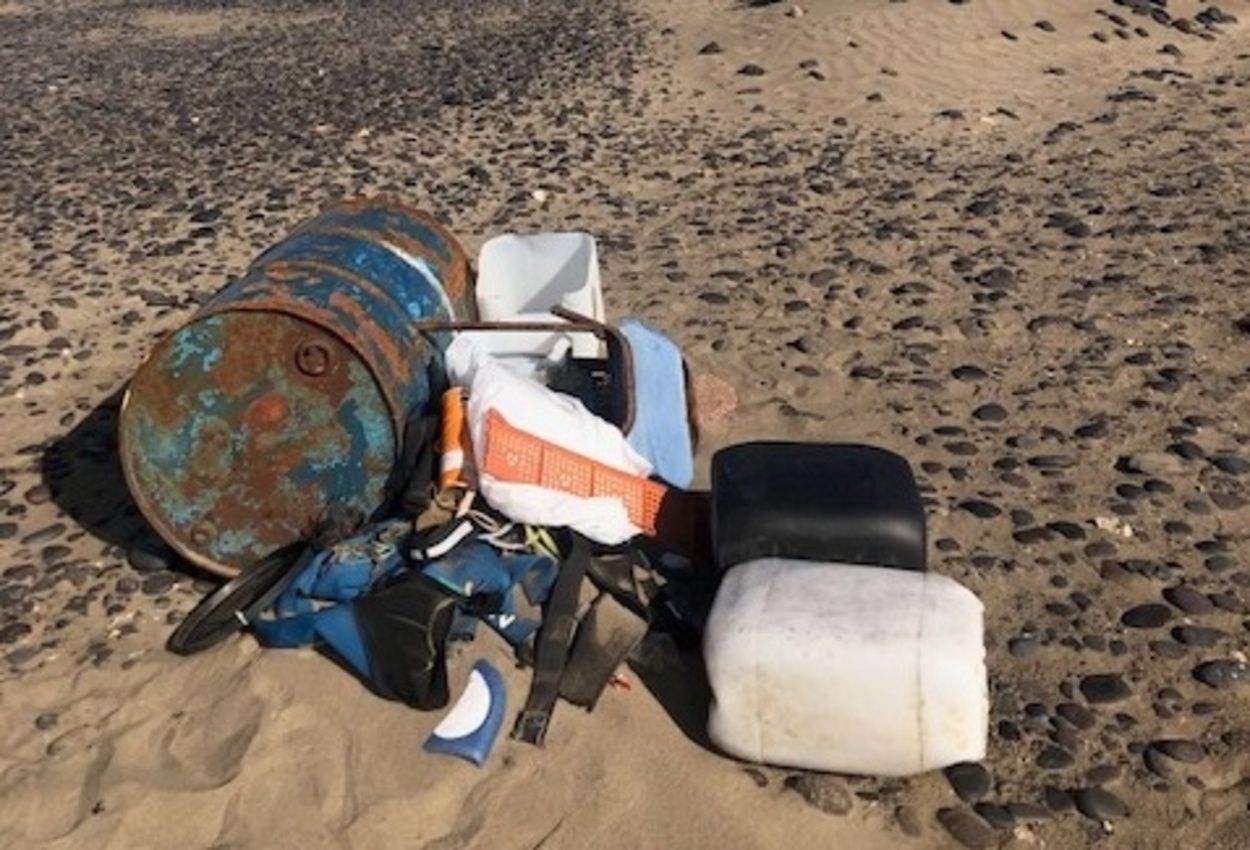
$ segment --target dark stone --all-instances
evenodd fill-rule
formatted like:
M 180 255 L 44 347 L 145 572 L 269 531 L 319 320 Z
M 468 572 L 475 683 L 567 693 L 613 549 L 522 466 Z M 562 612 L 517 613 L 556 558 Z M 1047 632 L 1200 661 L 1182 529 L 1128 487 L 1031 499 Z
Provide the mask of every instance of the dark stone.
M 1196 680 L 1212 688 L 1219 690 L 1226 690 L 1245 685 L 1250 678 L 1250 667 L 1246 663 L 1229 659 L 1220 659 L 1202 663 L 1193 669 L 1193 675 Z
M 1149 771 L 1166 780 L 1174 779 L 1176 774 L 1174 762 L 1162 754 L 1159 750 L 1147 747 L 1142 754 L 1143 763 Z
M 171 573 L 157 573 L 146 576 L 141 583 L 140 588 L 143 593 L 150 596 L 158 596 L 168 591 L 175 584 L 175 578 Z
M 1222 630 L 1188 625 L 1181 625 L 1172 630 L 1173 638 L 1186 646 L 1205 647 L 1214 646 L 1221 638 L 1228 636 Z
M 1072 810 L 1075 804 L 1072 796 L 1065 791 L 1053 786 L 1046 786 L 1043 790 L 1044 801 L 1047 808 L 1054 813 L 1061 813 Z
M 59 717 L 57 713 L 53 712 L 46 712 L 37 716 L 34 722 L 35 727 L 40 730 L 47 730 L 57 725 Z
M 1060 747 L 1048 746 L 1039 753 L 1035 760 L 1036 765 L 1046 770 L 1057 770 L 1067 768 L 1075 762 L 1071 753 Z
M 1206 755 L 1205 749 L 1200 743 L 1185 739 L 1161 739 L 1151 743 L 1150 746 L 1172 759 L 1184 763 L 1195 764 L 1203 760 Z
M 1119 674 L 1111 673 L 1092 674 L 1082 678 L 1079 685 L 1081 692 L 1088 702 L 1097 704 L 1117 702 L 1128 698 L 1132 693 L 1131 689 Z
M 784 782 L 784 787 L 797 793 L 810 805 L 827 814 L 840 816 L 848 814 L 853 807 L 853 797 L 842 779 L 828 774 L 802 773 L 789 776 Z
M 966 381 L 974 381 L 981 380 L 989 376 L 987 372 L 974 365 L 966 364 L 955 368 L 951 373 L 957 380 Z
M 1075 801 L 1077 809 L 1083 814 L 1092 819 L 1099 821 L 1108 821 L 1126 817 L 1129 813 L 1128 808 L 1122 800 L 1111 792 L 1099 787 L 1089 787 L 1078 790 L 1075 794 Z
M 20 621 L 11 623 L 0 628 L 0 645 L 8 645 L 14 643 L 30 634 L 32 630 L 30 626 L 26 623 Z
M 945 807 L 936 811 L 936 817 L 940 825 L 962 846 L 971 850 L 988 850 L 997 844 L 997 837 L 993 829 L 982 820 L 967 810 Z
M 766 72 L 764 68 L 754 63 L 747 63 L 741 67 L 738 71 L 739 74 L 745 76 L 763 76 Z
M 1086 537 L 1086 533 L 1082 527 L 1074 522 L 1061 520 L 1047 523 L 1047 527 L 1054 531 L 1066 539 L 1072 541 L 1084 540 Z
M 918 837 L 923 834 L 923 828 L 919 814 L 913 806 L 901 805 L 896 808 L 894 813 L 896 821 L 903 833 L 911 837 Z
M 958 505 L 959 508 L 979 518 L 986 519 L 999 516 L 1003 512 L 997 506 L 987 501 L 974 499 L 962 501 Z
M 172 552 L 166 553 L 152 551 L 138 547 L 133 547 L 127 551 L 127 561 L 132 568 L 141 573 L 150 573 L 164 571 L 170 569 Z
M 1160 628 L 1172 619 L 1172 612 L 1169 607 L 1160 603 L 1148 603 L 1136 606 L 1123 613 L 1120 619 L 1122 624 L 1130 628 L 1143 629 Z
M 1030 637 L 1013 637 L 1008 642 L 1008 651 L 1013 657 L 1022 658 L 1026 658 L 1034 656 L 1040 647 L 1040 645 L 1036 638 Z
M 1079 704 L 1071 702 L 1065 702 L 1056 707 L 1056 711 L 1058 715 L 1077 729 L 1082 730 L 1092 729 L 1096 724 L 1096 717 L 1090 710 Z
M 1215 611 L 1216 607 L 1207 596 L 1185 585 L 1180 585 L 1163 590 L 1163 597 L 1170 603 L 1187 614 L 1194 615 L 1205 615 Z
M 1051 811 L 1041 805 L 1025 802 L 1012 802 L 1007 805 L 1007 808 L 1017 822 L 1033 822 L 1046 820 L 1052 817 Z
M 989 403 L 980 406 L 975 409 L 972 414 L 973 418 L 979 421 L 994 423 L 1004 421 L 1008 415 L 1007 411 L 1000 405 L 993 403 Z
M 1107 764 L 1095 766 L 1086 772 L 1086 778 L 1089 783 L 1097 785 L 1105 784 L 1119 778 L 1121 771 L 1117 765 Z
M 947 767 L 943 772 L 955 793 L 965 802 L 974 803 L 988 795 L 992 787 L 992 780 L 990 774 L 982 764 L 973 762 L 964 762 Z
M 711 55 L 723 53 L 723 49 L 717 42 L 713 41 L 704 45 L 698 52 L 701 55 Z
M 998 830 L 1011 830 L 1015 824 L 1015 817 L 1007 808 L 999 804 L 986 801 L 982 801 L 973 806 L 974 811 L 991 826 Z

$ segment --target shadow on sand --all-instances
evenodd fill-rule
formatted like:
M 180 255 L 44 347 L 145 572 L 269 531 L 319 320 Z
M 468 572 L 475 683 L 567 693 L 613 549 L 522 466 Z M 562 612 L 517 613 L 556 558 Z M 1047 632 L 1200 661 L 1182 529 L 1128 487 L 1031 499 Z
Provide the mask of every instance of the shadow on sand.
M 630 662 L 630 668 L 687 738 L 695 744 L 711 752 L 718 752 L 708 736 L 706 728 L 711 695 L 701 654 L 696 651 L 678 651 L 670 645 L 661 653 L 647 653 L 643 659 Z
M 118 414 L 123 391 L 117 390 L 102 401 L 65 435 L 51 444 L 41 458 L 42 479 L 54 502 L 83 529 L 98 540 L 115 548 L 117 557 L 124 556 L 132 547 L 152 553 L 176 568 L 178 560 L 144 520 L 128 490 L 121 469 L 116 440 Z

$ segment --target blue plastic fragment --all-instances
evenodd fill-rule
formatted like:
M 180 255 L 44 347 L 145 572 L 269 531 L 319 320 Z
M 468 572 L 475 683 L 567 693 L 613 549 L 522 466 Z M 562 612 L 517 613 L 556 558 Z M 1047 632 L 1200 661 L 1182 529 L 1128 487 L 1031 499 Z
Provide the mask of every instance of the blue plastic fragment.
M 472 668 L 467 685 L 459 698 L 425 742 L 424 749 L 428 752 L 455 756 L 471 762 L 480 767 L 487 760 L 501 729 L 506 709 L 506 691 L 503 678 L 499 671 L 485 660 L 478 660 Z

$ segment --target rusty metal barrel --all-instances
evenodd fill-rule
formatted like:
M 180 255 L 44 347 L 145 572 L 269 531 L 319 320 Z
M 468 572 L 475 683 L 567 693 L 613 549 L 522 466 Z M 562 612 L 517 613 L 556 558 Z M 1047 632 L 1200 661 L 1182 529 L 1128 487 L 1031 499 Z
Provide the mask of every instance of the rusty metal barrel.
M 385 503 L 409 419 L 433 404 L 431 383 L 451 335 L 420 332 L 415 323 L 473 317 L 471 271 L 465 252 L 450 233 L 430 216 L 386 198 L 343 202 L 308 221 L 256 259 L 244 274 L 214 295 L 190 321 L 161 340 L 133 378 L 123 400 L 119 428 L 120 458 L 127 484 L 143 515 L 173 548 L 196 565 L 230 576 L 276 549 L 307 536 L 331 505 L 373 515 Z

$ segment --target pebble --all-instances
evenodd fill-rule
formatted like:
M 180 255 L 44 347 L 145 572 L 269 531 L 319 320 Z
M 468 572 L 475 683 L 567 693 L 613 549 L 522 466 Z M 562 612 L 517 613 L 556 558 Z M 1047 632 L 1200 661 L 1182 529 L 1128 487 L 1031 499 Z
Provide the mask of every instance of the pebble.
M 1169 607 L 1160 603 L 1146 603 L 1132 608 L 1124 612 L 1121 617 L 1121 623 L 1128 627 L 1138 629 L 1152 629 L 1161 627 L 1171 620 L 1172 612 Z
M 1175 763 L 1156 749 L 1147 747 L 1142 754 L 1143 763 L 1149 771 L 1166 780 L 1174 779 L 1176 775 Z
M 1011 830 L 1015 824 L 1015 817 L 1007 808 L 999 804 L 986 801 L 978 802 L 973 808 L 975 812 L 992 827 L 998 830 Z
M 742 770 L 747 776 L 751 778 L 755 785 L 762 788 L 768 786 L 768 778 L 763 772 L 755 768 L 746 767 Z
M 747 63 L 740 67 L 738 71 L 739 74 L 745 76 L 763 76 L 766 72 L 764 68 L 754 63 Z
M 127 561 L 132 568 L 141 573 L 148 573 L 162 571 L 170 569 L 171 562 L 169 557 L 140 547 L 133 547 L 127 551 Z
M 1212 613 L 1216 610 L 1216 606 L 1208 597 L 1188 586 L 1178 585 L 1164 590 L 1162 595 L 1167 601 L 1186 614 L 1195 615 L 1203 615 Z
M 1044 799 L 1046 806 L 1051 812 L 1059 813 L 1070 811 L 1075 805 L 1072 796 L 1065 791 L 1053 786 L 1046 786 L 1043 790 Z
M 50 489 L 44 485 L 38 485 L 24 492 L 23 498 L 29 505 L 40 505 L 50 501 L 52 495 Z
M 1119 777 L 1121 773 L 1120 769 L 1117 765 L 1109 764 L 1095 766 L 1086 772 L 1086 780 L 1092 784 L 1099 785 L 1113 781 Z
M 989 376 L 982 368 L 972 365 L 962 365 L 952 370 L 952 376 L 961 381 L 974 381 L 981 380 Z
M 167 572 L 165 573 L 157 573 L 145 576 L 140 585 L 140 590 L 145 594 L 151 596 L 158 596 L 168 591 L 175 583 L 175 578 L 173 574 Z
M 837 777 L 827 774 L 802 773 L 789 776 L 784 782 L 784 787 L 797 793 L 810 805 L 824 813 L 839 816 L 848 814 L 853 809 L 853 798 L 844 781 Z
M 971 850 L 987 850 L 995 846 L 998 840 L 995 831 L 982 820 L 965 809 L 945 807 L 937 810 L 936 818 L 941 826 L 962 846 Z
M 6 645 L 14 643 L 31 633 L 32 629 L 27 623 L 21 622 L 13 622 L 0 628 L 0 645 Z
M 66 526 L 62 523 L 53 523 L 23 537 L 20 541 L 22 545 L 36 545 L 48 542 L 64 534 L 66 530 Z
M 1152 452 L 1124 456 L 1117 465 L 1127 471 L 1144 475 L 1165 477 L 1177 475 L 1183 472 L 1184 468 L 1180 459 L 1173 454 L 1158 452 Z
M 1071 753 L 1060 747 L 1048 746 L 1039 753 L 1035 760 L 1035 764 L 1045 770 L 1057 770 L 1067 768 L 1075 762 Z
M 1045 807 L 1033 803 L 1023 802 L 1012 802 L 1007 805 L 1008 810 L 1017 822 L 1035 822 L 1049 819 L 1052 815 L 1051 811 Z
M 1008 414 L 1005 408 L 998 404 L 994 403 L 988 403 L 980 406 L 975 409 L 972 414 L 973 418 L 979 421 L 994 423 L 1001 422 L 1007 419 Z
M 34 722 L 35 727 L 41 731 L 45 731 L 57 725 L 60 716 L 54 712 L 46 712 L 37 716 Z
M 977 517 L 983 519 L 987 519 L 999 516 L 1003 511 L 992 503 L 982 500 L 974 499 L 962 501 L 958 504 L 958 508 L 972 514 Z
M 1181 625 L 1172 630 L 1173 638 L 1186 646 L 1207 647 L 1214 646 L 1221 639 L 1227 636 L 1227 633 L 1219 629 L 1187 625 Z
M 1189 764 L 1195 764 L 1201 762 L 1206 755 L 1206 749 L 1197 742 L 1185 739 L 1162 739 L 1151 742 L 1150 747 L 1155 749 L 1174 760 Z
M 974 762 L 963 762 L 945 768 L 944 775 L 959 798 L 965 802 L 972 803 L 982 799 L 989 794 L 992 787 L 992 780 L 988 771 L 982 764 Z
M 1110 791 L 1100 787 L 1087 787 L 1077 791 L 1075 795 L 1076 808 L 1083 814 L 1092 819 L 1099 821 L 1110 821 L 1125 817 L 1129 814 L 1128 808 L 1122 800 Z
M 1075 728 L 1082 730 L 1092 729 L 1096 724 L 1096 716 L 1088 709 L 1078 703 L 1066 702 L 1057 706 L 1056 713 Z
M 1217 690 L 1226 690 L 1245 685 L 1250 678 L 1250 667 L 1245 662 L 1228 659 L 1220 659 L 1201 663 L 1192 672 L 1193 677 L 1198 681 Z
M 1128 698 L 1132 694 L 1132 690 L 1119 674 L 1113 673 L 1087 675 L 1082 678 L 1079 685 L 1081 692 L 1088 702 L 1097 704 L 1117 702 Z
M 923 834 L 923 828 L 918 811 L 914 807 L 907 805 L 901 805 L 896 808 L 894 813 L 896 821 L 903 833 L 911 837 L 918 837 Z

